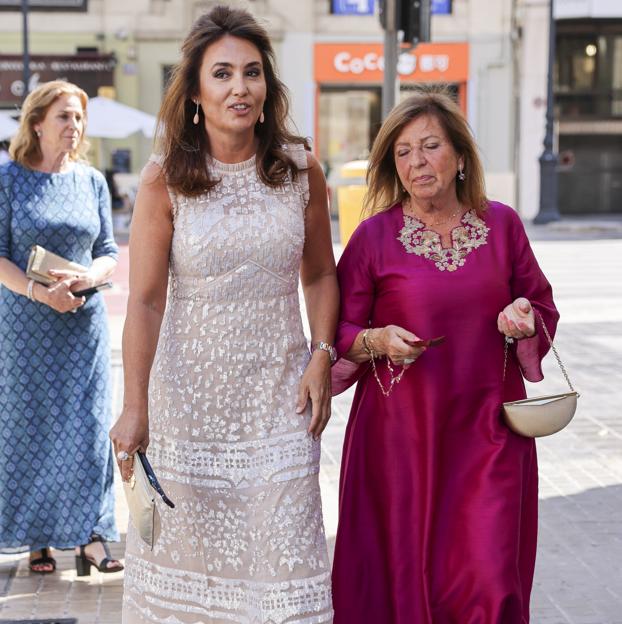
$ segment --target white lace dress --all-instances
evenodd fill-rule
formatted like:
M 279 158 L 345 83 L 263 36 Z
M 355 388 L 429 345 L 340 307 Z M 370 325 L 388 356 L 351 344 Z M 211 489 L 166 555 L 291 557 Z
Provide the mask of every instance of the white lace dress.
M 212 161 L 213 171 L 222 181 L 208 193 L 198 198 L 173 197 L 174 232 L 171 251 L 168 301 L 150 381 L 150 446 L 147 452 L 167 494 L 176 504 L 175 510 L 159 504 L 163 531 L 152 553 L 140 540 L 132 526 L 128 530 L 123 613 L 123 624 L 284 623 L 315 624 L 332 622 L 330 574 L 318 481 L 320 446 L 307 432 L 311 410 L 300 416 L 295 411 L 298 383 L 310 357 L 301 323 L 298 293 L 298 276 L 304 240 L 304 212 L 308 199 L 308 180 L 305 172 L 278 189 L 270 188 L 258 178 L 254 159 L 232 165 Z M 288 146 L 299 166 L 306 166 L 306 156 L 301 146 Z

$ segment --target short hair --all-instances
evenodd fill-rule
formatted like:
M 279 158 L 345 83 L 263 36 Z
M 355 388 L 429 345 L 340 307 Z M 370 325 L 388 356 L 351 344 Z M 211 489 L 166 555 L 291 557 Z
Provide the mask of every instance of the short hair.
M 20 120 L 20 125 L 16 134 L 11 141 L 9 151 L 11 158 L 22 165 L 31 168 L 40 163 L 43 157 L 39 140 L 36 134 L 34 126 L 44 120 L 50 108 L 58 98 L 64 95 L 73 95 L 78 97 L 82 106 L 84 121 L 80 138 L 77 147 L 68 154 L 71 161 L 88 162 L 86 155 L 89 148 L 89 144 L 85 137 L 88 97 L 84 90 L 72 83 L 61 80 L 55 80 L 38 85 L 27 97 L 22 106 Z
M 193 100 L 200 92 L 199 74 L 205 50 L 226 35 L 246 40 L 257 48 L 261 56 L 267 90 L 264 108 L 264 122 L 255 124 L 255 133 L 259 144 L 256 157 L 258 175 L 264 183 L 274 187 L 282 185 L 290 172 L 295 177 L 299 171 L 296 163 L 283 147 L 288 143 L 302 144 L 308 149 L 307 140 L 289 132 L 289 103 L 287 87 L 277 78 L 275 67 L 275 54 L 267 32 L 248 11 L 223 6 L 217 6 L 195 21 L 182 46 L 182 59 L 173 71 L 160 109 L 156 134 L 156 150 L 162 158 L 163 168 L 169 189 L 186 196 L 197 196 L 214 187 L 220 181 L 210 176 L 206 160 L 209 149 L 209 141 L 203 125 L 203 111 L 199 115 L 201 122 L 198 126 L 192 122 L 197 108 Z
M 430 115 L 435 117 L 443 128 L 456 153 L 463 158 L 465 180 L 457 182 L 456 191 L 458 200 L 481 214 L 486 210 L 487 202 L 483 168 L 471 130 L 462 112 L 450 95 L 446 87 L 418 87 L 416 93 L 404 100 L 391 111 L 382 125 L 371 149 L 367 174 L 368 191 L 365 197 L 363 211 L 365 217 L 387 210 L 396 203 L 405 199 L 409 195 L 402 185 L 398 175 L 393 150 L 393 146 L 403 128 L 420 115 Z

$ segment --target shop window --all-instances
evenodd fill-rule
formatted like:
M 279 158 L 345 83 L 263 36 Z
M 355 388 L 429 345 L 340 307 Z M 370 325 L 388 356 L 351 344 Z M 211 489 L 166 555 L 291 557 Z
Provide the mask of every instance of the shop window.
M 578 119 L 582 118 L 607 119 L 622 116 L 622 22 L 605 22 L 592 21 L 588 22 L 565 23 L 561 22 L 558 28 L 555 76 L 555 94 L 559 117 L 563 119 Z
M 379 129 L 381 118 L 381 89 L 377 87 L 361 88 L 348 88 L 322 87 L 319 99 L 319 154 L 320 160 L 327 174 L 341 165 L 352 160 L 365 159 L 369 156 L 369 149 Z

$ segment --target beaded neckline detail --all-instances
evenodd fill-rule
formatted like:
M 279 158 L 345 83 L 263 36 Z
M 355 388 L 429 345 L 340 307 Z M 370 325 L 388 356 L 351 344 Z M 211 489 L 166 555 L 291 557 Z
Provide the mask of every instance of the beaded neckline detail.
M 451 247 L 443 247 L 438 233 L 426 227 L 424 223 L 417 218 L 404 214 L 404 225 L 397 238 L 403 245 L 407 253 L 412 253 L 433 261 L 438 270 L 452 272 L 465 264 L 465 260 L 469 253 L 475 249 L 486 244 L 489 230 L 484 221 L 478 216 L 474 210 L 469 210 L 462 216 L 460 224 L 451 230 L 450 235 L 452 243 Z

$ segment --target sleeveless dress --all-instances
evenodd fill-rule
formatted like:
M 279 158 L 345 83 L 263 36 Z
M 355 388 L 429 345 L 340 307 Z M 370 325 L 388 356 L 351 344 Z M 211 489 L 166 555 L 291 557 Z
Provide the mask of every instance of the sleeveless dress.
M 309 196 L 307 173 L 302 173 L 279 188 L 268 187 L 258 177 L 254 158 L 234 165 L 210 160 L 211 173 L 221 180 L 214 189 L 195 199 L 172 195 L 174 230 L 171 249 L 168 299 L 150 380 L 150 443 L 148 455 L 165 491 L 177 506 L 174 510 L 159 504 L 163 530 L 152 552 L 140 539 L 131 524 L 128 531 L 123 614 L 123 624 L 165 623 L 169 624 L 230 623 L 267 624 L 332 622 L 330 573 L 318 482 L 320 443 L 307 434 L 311 409 L 300 415 L 295 412 L 298 383 L 310 357 L 299 312 L 298 277 L 304 242 L 304 212 Z M 306 167 L 304 147 L 292 145 L 287 147 L 299 166 Z

